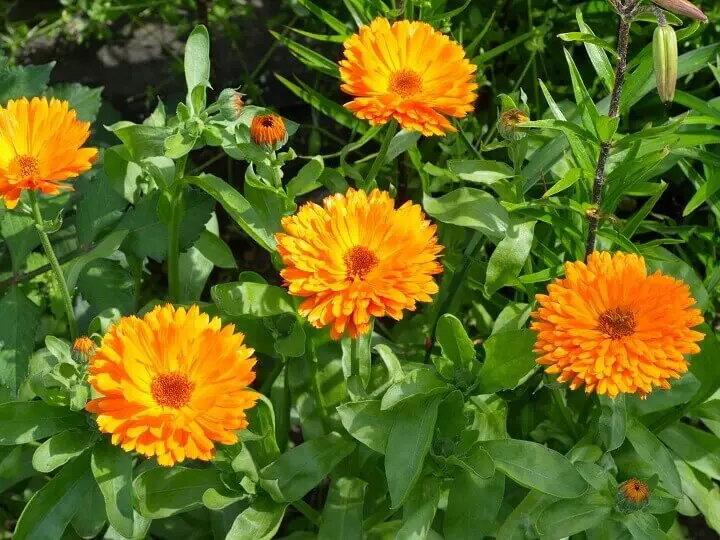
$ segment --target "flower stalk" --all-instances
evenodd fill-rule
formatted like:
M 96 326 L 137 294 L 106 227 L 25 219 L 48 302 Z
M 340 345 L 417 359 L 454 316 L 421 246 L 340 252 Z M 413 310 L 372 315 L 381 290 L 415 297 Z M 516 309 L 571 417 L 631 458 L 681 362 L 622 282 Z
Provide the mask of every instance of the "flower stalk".
M 386 160 L 390 144 L 397 131 L 397 122 L 393 120 L 387 125 L 384 139 L 383 140 L 380 148 L 364 182 L 365 188 L 369 190 L 376 186 L 376 177 Z
M 57 285 L 62 297 L 63 303 L 67 318 L 71 339 L 75 339 L 78 335 L 77 324 L 72 303 L 72 299 L 61 267 L 52 246 L 48 235 L 45 230 L 44 221 L 42 217 L 37 197 L 34 191 L 28 190 L 33 215 L 39 237 L 45 253 L 49 260 Z
M 174 185 L 170 214 L 168 242 L 168 260 L 169 299 L 173 303 L 177 303 L 180 299 L 181 294 L 179 261 L 180 253 L 180 227 L 182 219 L 183 209 L 183 195 L 182 184 Z

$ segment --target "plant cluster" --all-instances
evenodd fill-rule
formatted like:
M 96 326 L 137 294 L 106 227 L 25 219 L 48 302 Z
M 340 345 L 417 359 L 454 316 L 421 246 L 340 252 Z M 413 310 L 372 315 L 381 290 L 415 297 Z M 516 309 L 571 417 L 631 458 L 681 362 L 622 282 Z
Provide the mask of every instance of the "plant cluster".
M 540 78 L 529 83 L 548 106 L 533 105 L 521 82 L 543 59 L 539 27 L 516 43 L 530 44 L 529 62 L 514 86 L 498 90 L 496 120 L 487 125 L 475 110 L 488 85 L 491 61 L 509 48 L 482 48 L 496 14 L 490 14 L 482 31 L 467 35 L 458 23 L 475 2 L 344 0 L 345 12 L 326 10 L 310 0 L 296 2 L 324 33 L 297 28 L 275 36 L 307 68 L 336 81 L 345 103 L 298 78 L 276 77 L 347 138 L 334 154 L 299 155 L 292 146 L 304 127 L 243 95 L 242 88 L 212 89 L 210 32 L 203 24 L 192 29 L 184 50 L 185 98 L 172 107 L 160 101 L 145 121 L 96 124 L 101 92 L 75 84 L 47 87 L 52 66 L 0 67 L 0 270 L 0 315 L 0 514 L 14 540 L 93 538 L 364 539 L 500 538 L 683 539 L 690 523 L 720 532 L 720 350 L 715 322 L 720 269 L 717 263 L 720 173 L 720 97 L 720 44 L 682 48 L 708 21 L 705 13 L 687 0 L 607 0 L 575 11 L 576 29 L 560 34 L 570 82 L 566 90 Z M 226 240 L 225 222 L 270 263 L 262 274 L 246 268 Z M 211 151 L 244 170 L 242 187 L 196 163 Z M 617 24 L 616 39 L 593 30 L 583 13 L 593 10 Z M 664 114 L 638 124 L 633 112 L 655 99 Z M 105 147 L 93 130 L 112 134 L 113 144 Z M 227 282 L 212 279 L 217 268 L 235 277 Z

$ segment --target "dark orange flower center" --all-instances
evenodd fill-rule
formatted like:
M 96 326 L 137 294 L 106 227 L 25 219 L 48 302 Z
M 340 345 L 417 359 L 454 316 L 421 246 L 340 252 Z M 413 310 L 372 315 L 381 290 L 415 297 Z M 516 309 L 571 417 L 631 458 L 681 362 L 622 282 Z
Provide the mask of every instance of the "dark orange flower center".
M 636 325 L 636 321 L 635 314 L 628 310 L 620 308 L 616 308 L 605 311 L 599 316 L 599 323 L 597 329 L 605 334 L 609 335 L 614 340 L 634 334 Z
M 627 499 L 634 503 L 640 503 L 645 501 L 649 495 L 649 488 L 647 484 L 637 479 L 633 479 L 623 484 L 623 493 Z
M 369 249 L 363 246 L 354 246 L 344 254 L 344 261 L 346 266 L 347 278 L 358 277 L 362 279 L 378 264 L 379 260 L 375 254 Z
M 39 171 L 39 161 L 35 157 L 20 155 L 22 156 L 17 156 L 14 160 L 19 170 L 20 177 L 24 180 L 31 178 L 37 175 Z
M 389 90 L 399 95 L 404 98 L 408 98 L 418 93 L 422 90 L 422 80 L 419 74 L 411 70 L 399 70 L 391 75 L 389 85 Z
M 155 376 L 151 385 L 151 391 L 153 398 L 158 405 L 179 409 L 188 403 L 195 385 L 189 381 L 185 375 L 178 373 L 166 373 Z

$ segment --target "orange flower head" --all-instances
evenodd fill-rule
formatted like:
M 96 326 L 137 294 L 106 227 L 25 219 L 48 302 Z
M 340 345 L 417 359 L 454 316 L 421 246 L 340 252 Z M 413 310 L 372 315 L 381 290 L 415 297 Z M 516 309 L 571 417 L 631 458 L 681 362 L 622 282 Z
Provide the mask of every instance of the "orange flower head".
M 253 118 L 250 129 L 251 140 L 257 145 L 272 148 L 284 144 L 287 140 L 288 134 L 283 120 L 280 116 L 273 114 L 264 114 L 262 115 L 257 115 Z
M 95 344 L 92 339 L 86 336 L 81 336 L 74 341 L 73 346 L 73 350 L 77 352 L 82 354 L 87 355 L 93 352 L 95 348 Z
M 635 478 L 633 478 L 619 485 L 616 495 L 616 506 L 619 511 L 624 513 L 628 513 L 640 510 L 646 507 L 650 501 L 650 489 L 647 483 Z
M 305 298 L 298 311 L 317 329 L 330 324 L 332 337 L 337 340 L 346 334 L 354 338 L 369 331 L 371 317 L 389 316 L 397 320 L 403 318 L 403 309 L 414 310 L 418 301 L 431 302 L 431 295 L 439 290 L 432 276 L 443 271 L 437 259 L 443 247 L 437 243 L 436 226 L 426 220 L 420 206 L 408 202 L 397 209 L 388 193 L 377 189 L 368 194 L 361 190 L 350 189 L 345 195 L 336 194 L 325 199 L 322 207 L 312 202 L 303 205 L 296 215 L 283 218 L 282 225 L 285 232 L 276 234 L 278 250 L 286 266 L 281 274 L 290 293 Z
M 0 107 L 0 196 L 8 208 L 15 208 L 23 190 L 34 190 L 50 195 L 73 189 L 65 181 L 89 170 L 97 156 L 97 148 L 82 148 L 90 134 L 90 123 L 77 120 L 75 110 L 70 109 L 68 102 L 53 98 L 49 101 L 44 98 L 9 100 L 6 107 Z
M 142 318 L 125 317 L 109 329 L 95 355 L 91 358 L 89 382 L 102 396 L 89 402 L 85 409 L 97 414 L 97 422 L 101 431 L 112 434 L 112 443 L 147 456 L 156 456 L 159 465 L 170 466 L 185 459 L 211 460 L 215 454 L 214 443 L 233 444 L 239 440 L 236 431 L 248 427 L 245 411 L 254 406 L 260 395 L 246 387 L 255 379 L 253 350 L 243 345 L 244 334 L 235 332 L 233 324 L 222 327 L 219 317 L 211 319 L 194 305 L 188 310 L 167 305 L 157 307 Z
M 538 333 L 535 350 L 540 355 L 536 362 L 546 366 L 546 373 L 559 375 L 558 382 L 571 381 L 571 390 L 585 384 L 587 393 L 594 391 L 614 397 L 619 393 L 635 393 L 644 398 L 656 387 L 670 389 L 668 379 L 680 377 L 689 367 L 684 355 L 698 353 L 703 334 L 691 328 L 703 322 L 700 310 L 693 308 L 695 302 L 685 282 L 657 272 L 648 276 L 644 258 L 634 254 L 594 252 L 586 262 L 565 263 L 565 277 L 548 286 L 548 294 L 536 295 L 539 307 L 533 314 L 532 329 Z
M 401 20 L 390 25 L 387 19 L 377 17 L 370 25 L 361 27 L 358 34 L 351 36 L 345 43 L 344 59 L 339 62 L 343 91 L 355 98 L 345 106 L 359 118 L 367 120 L 373 125 L 382 125 L 394 118 L 403 129 L 418 131 L 427 136 L 457 131 L 447 117 L 464 117 L 474 109 L 473 104 L 476 99 L 475 66 L 466 58 L 463 47 L 424 22 Z

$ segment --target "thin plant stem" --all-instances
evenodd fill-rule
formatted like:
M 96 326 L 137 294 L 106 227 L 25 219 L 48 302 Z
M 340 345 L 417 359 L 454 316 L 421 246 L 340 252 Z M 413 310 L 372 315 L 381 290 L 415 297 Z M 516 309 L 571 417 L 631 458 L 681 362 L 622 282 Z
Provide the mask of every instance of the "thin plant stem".
M 174 192 L 170 210 L 168 246 L 168 265 L 169 297 L 170 301 L 174 303 L 179 301 L 180 297 L 180 275 L 179 268 L 180 246 L 180 227 L 182 219 L 183 209 L 183 185 L 179 183 L 173 187 Z
M 579 439 L 580 437 L 578 427 L 574 421 L 567 406 L 563 400 L 559 390 L 556 388 L 549 388 L 553 401 L 559 410 L 560 411 L 560 415 L 567 428 L 575 439 Z
M 443 299 L 439 306 L 438 311 L 432 325 L 432 329 L 430 339 L 430 346 L 426 349 L 425 363 L 429 363 L 432 346 L 436 339 L 437 324 L 440 318 L 449 308 L 454 298 L 455 294 L 464 280 L 471 263 L 474 254 L 483 236 L 482 232 L 476 231 L 470 241 L 463 255 L 463 259 L 460 265 L 453 275 L 451 282 Z
M 64 307 L 68 321 L 70 335 L 73 340 L 78 336 L 77 325 L 72 304 L 72 300 L 63 272 L 44 227 L 44 221 L 42 217 L 38 201 L 35 192 L 30 190 L 29 195 L 37 231 L 41 241 L 44 251 L 50 262 L 51 267 L 55 277 L 56 283 L 61 293 Z
M 605 181 L 605 172 L 611 146 L 611 141 L 601 143 L 597 165 L 594 177 L 592 199 L 593 210 L 588 213 L 588 232 L 585 257 L 586 260 L 594 250 L 600 217 L 600 209 L 602 201 Z M 610 103 L 609 118 L 617 118 L 619 114 L 621 92 L 625 81 L 627 65 L 628 46 L 631 18 L 627 13 L 621 13 L 621 18 L 618 30 L 618 44 L 617 48 L 618 56 L 616 67 L 614 84 Z M 631 2 L 633 9 L 636 2 Z
M 376 177 L 386 160 L 388 150 L 391 142 L 397 130 L 397 122 L 393 119 L 387 126 L 385 135 L 380 148 L 372 165 L 364 181 L 365 187 L 370 190 L 375 182 Z

